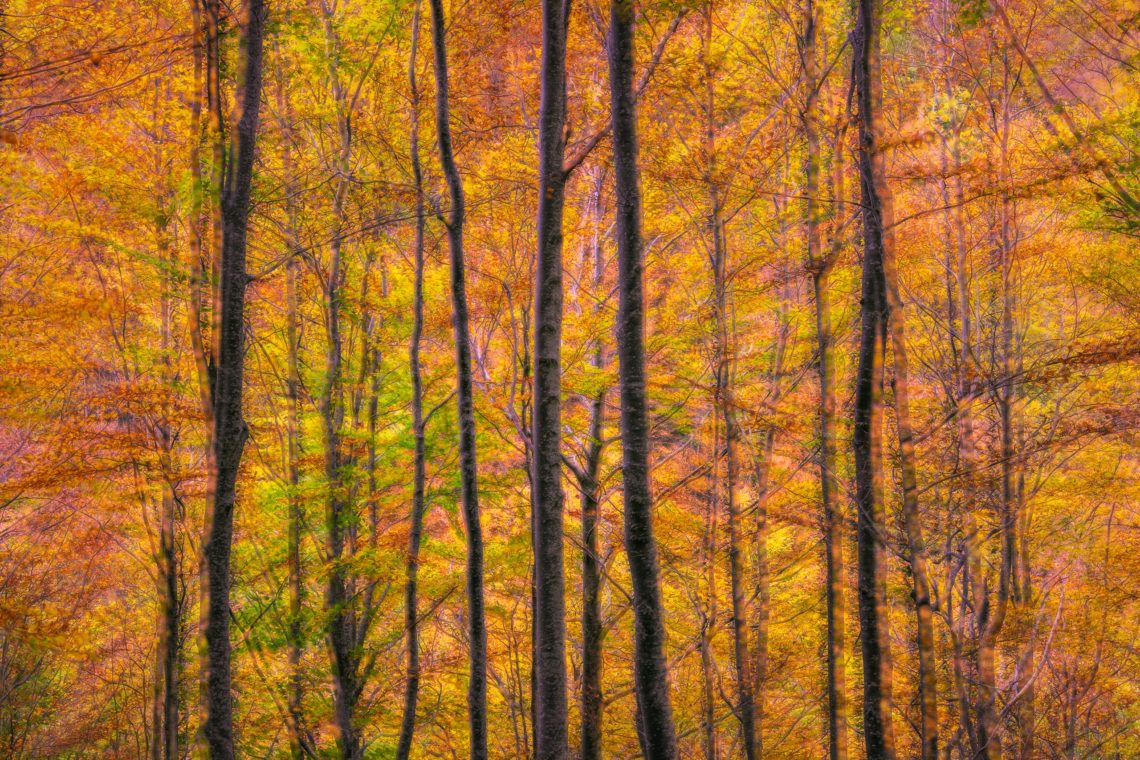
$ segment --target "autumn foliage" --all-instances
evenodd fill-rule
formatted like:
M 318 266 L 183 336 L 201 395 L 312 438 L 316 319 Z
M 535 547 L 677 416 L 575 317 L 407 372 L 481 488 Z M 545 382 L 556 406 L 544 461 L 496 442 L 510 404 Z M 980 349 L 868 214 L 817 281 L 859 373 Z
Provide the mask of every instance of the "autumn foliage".
M 729 758 L 1132 758 L 1140 756 L 1140 12 L 1135 0 L 612 0 L 483 0 L 0 0 L 0 756 L 7 758 Z

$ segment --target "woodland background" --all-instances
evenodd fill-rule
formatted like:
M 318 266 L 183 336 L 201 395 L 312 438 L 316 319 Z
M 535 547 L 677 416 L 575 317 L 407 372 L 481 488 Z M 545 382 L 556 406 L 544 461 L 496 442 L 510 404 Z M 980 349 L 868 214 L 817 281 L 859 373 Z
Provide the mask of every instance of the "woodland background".
M 431 21 L 443 21 L 451 98 L 444 111 L 464 192 L 469 343 L 484 546 L 488 754 L 534 757 L 532 483 L 542 6 L 515 0 L 446 0 L 442 20 L 412 0 L 270 0 L 264 28 L 261 103 L 249 206 L 243 334 L 245 447 L 237 477 L 229 608 L 234 740 L 242 757 L 395 757 L 408 712 L 410 629 L 416 628 L 418 688 L 405 751 L 418 758 L 468 755 L 470 643 L 448 234 L 456 199 L 441 164 Z M 878 140 L 894 207 L 893 240 L 910 383 L 897 385 L 898 346 L 883 349 L 882 504 L 870 530 L 881 558 L 878 635 L 890 648 L 889 714 L 898 757 L 923 757 L 923 694 L 934 700 L 940 757 L 1140 757 L 1140 451 L 1137 447 L 1140 307 L 1140 8 L 1134 0 L 863 0 L 881 14 L 882 96 Z M 178 757 L 204 752 L 203 548 L 213 495 L 212 416 L 225 182 L 235 173 L 234 94 L 244 83 L 246 6 L 208 0 L 2 0 L 0 15 L 0 755 L 13 758 Z M 644 2 L 635 5 L 634 76 L 640 149 L 650 470 L 669 693 L 682 758 L 864 756 L 865 727 L 853 445 L 865 239 L 860 187 L 859 98 L 852 81 L 856 10 L 845 0 Z M 619 288 L 607 46 L 610 8 L 585 0 L 572 5 L 567 33 L 561 423 L 567 735 L 570 756 L 638 757 L 630 571 L 624 546 L 616 320 Z M 930 587 L 930 679 L 922 686 L 916 630 L 915 568 Z M 410 546 L 417 556 L 416 595 L 408 598 Z

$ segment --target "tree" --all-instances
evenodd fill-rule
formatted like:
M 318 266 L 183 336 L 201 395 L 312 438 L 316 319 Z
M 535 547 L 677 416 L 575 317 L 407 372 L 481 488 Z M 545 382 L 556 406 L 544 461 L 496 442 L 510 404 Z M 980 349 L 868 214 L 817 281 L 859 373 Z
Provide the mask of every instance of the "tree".
M 476 436 L 472 387 L 471 348 L 463 241 L 465 206 L 463 184 L 453 153 L 450 123 L 449 88 L 446 44 L 442 0 L 430 0 L 436 95 L 436 128 L 440 162 L 448 186 L 450 209 L 446 223 L 449 247 L 451 284 L 452 316 L 456 358 L 461 500 L 467 539 L 467 562 L 466 585 L 468 610 L 469 662 L 470 667 L 468 695 L 471 760 L 484 760 L 487 756 L 487 634 L 484 616 L 483 559 L 483 543 L 478 494 Z
M 610 11 L 610 33 L 608 44 L 614 172 L 615 176 L 619 311 L 616 325 L 620 381 L 625 545 L 633 589 L 635 633 L 634 673 L 637 698 L 640 742 L 643 754 L 651 760 L 672 760 L 678 755 L 664 652 L 665 634 L 659 585 L 659 570 L 653 526 L 648 460 L 649 449 L 644 346 L 643 263 L 636 107 L 633 85 L 633 3 L 629 0 L 612 0 Z
M 533 456 L 533 488 L 535 579 L 534 641 L 536 759 L 557 760 L 566 756 L 568 727 L 565 649 L 565 585 L 563 565 L 563 522 L 561 394 L 561 349 L 563 296 L 562 277 L 563 216 L 566 176 L 563 166 L 565 143 L 566 101 L 565 66 L 569 0 L 544 0 L 539 149 L 539 178 L 537 228 L 538 248 L 535 282 Z
M 880 143 L 881 117 L 880 40 L 881 0 L 860 0 L 857 6 L 852 73 L 858 111 L 859 147 L 858 160 L 863 222 L 863 258 L 860 309 L 860 337 L 856 378 L 853 447 L 855 465 L 858 555 L 858 603 L 862 646 L 864 737 L 867 758 L 878 760 L 894 757 L 890 656 L 882 586 L 883 581 L 881 453 L 883 354 L 887 337 L 887 305 L 884 290 L 883 257 L 885 218 L 889 214 L 890 194 L 886 187 Z
M 229 162 L 221 197 L 222 243 L 219 269 L 221 280 L 218 309 L 217 358 L 213 376 L 214 464 L 210 487 L 213 502 L 203 551 L 206 559 L 208 607 L 206 629 L 208 661 L 206 734 L 211 760 L 228 760 L 235 756 L 233 732 L 233 699 L 231 683 L 230 600 L 230 565 L 237 478 L 248 430 L 243 418 L 242 405 L 245 320 L 246 256 L 251 190 L 261 94 L 263 41 L 267 10 L 262 0 L 247 0 L 242 9 L 236 98 L 229 150 Z
M 409 351 L 409 363 L 412 385 L 412 424 L 414 441 L 412 511 L 405 571 L 404 619 L 407 655 L 407 667 L 403 711 L 396 755 L 399 760 L 406 760 L 410 756 L 416 721 L 416 711 L 421 677 L 418 596 L 419 553 L 422 541 L 423 522 L 426 505 L 425 434 L 422 369 L 420 357 L 424 318 L 424 243 L 425 211 L 423 181 L 419 149 L 419 119 L 420 93 L 417 76 L 417 60 L 421 4 L 417 1 L 413 17 L 408 69 L 411 119 L 410 124 L 410 159 L 415 193 L 413 267 L 413 325 Z

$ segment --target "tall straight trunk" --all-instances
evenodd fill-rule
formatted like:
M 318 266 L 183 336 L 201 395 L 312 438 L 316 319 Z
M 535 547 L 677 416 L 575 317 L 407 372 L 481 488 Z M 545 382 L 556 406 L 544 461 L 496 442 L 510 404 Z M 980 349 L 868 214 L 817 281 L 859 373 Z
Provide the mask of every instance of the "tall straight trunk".
M 599 492 L 598 471 L 602 448 L 601 441 L 605 394 L 602 390 L 591 402 L 590 446 L 583 478 L 579 480 L 581 497 L 583 556 L 582 562 L 583 594 L 582 631 L 581 735 L 580 760 L 599 760 L 602 756 L 602 737 L 601 724 L 604 705 L 601 685 L 602 671 L 601 649 L 604 630 L 602 621 L 600 593 L 602 582 L 602 571 L 599 550 L 598 532 L 599 520 Z M 604 365 L 600 346 L 591 364 L 599 370 Z
M 643 263 L 636 113 L 633 79 L 633 26 L 634 8 L 632 0 L 612 0 L 608 52 L 611 96 L 613 153 L 617 202 L 616 225 L 619 277 L 619 309 L 617 323 L 623 454 L 624 536 L 633 593 L 635 633 L 634 676 L 641 726 L 640 737 L 642 754 L 649 760 L 674 760 L 678 754 L 664 650 L 665 636 L 648 467 L 649 444 L 645 373 Z
M 863 723 L 865 749 L 868 760 L 883 760 L 894 757 L 890 652 L 883 586 L 883 548 L 879 535 L 883 531 L 881 465 L 883 354 L 885 346 L 887 323 L 883 270 L 883 176 L 877 125 L 881 101 L 879 63 L 879 30 L 881 19 L 881 0 L 858 0 L 853 46 L 852 74 L 858 102 L 859 164 L 864 239 L 860 330 L 853 427 L 853 449 L 856 479 L 858 600 L 864 684 Z
M 732 606 L 733 658 L 737 697 L 734 712 L 738 717 L 746 760 L 756 760 L 760 747 L 752 681 L 750 673 L 749 612 L 745 589 L 744 566 L 741 557 L 743 537 L 737 493 L 738 475 L 737 444 L 739 439 L 732 377 L 735 367 L 735 332 L 731 324 L 727 249 L 722 211 L 723 202 L 717 176 L 716 113 L 715 86 L 716 72 L 713 68 L 711 50 L 714 31 L 714 5 L 711 1 L 703 6 L 702 64 L 704 69 L 705 101 L 703 105 L 705 124 L 703 139 L 707 163 L 704 169 L 709 208 L 708 219 L 714 299 L 716 336 L 714 404 L 724 426 L 724 455 L 725 465 L 724 498 L 727 519 L 729 575 Z M 714 456 L 719 467 L 721 452 L 717 449 Z
M 831 253 L 824 253 L 820 228 L 819 179 L 821 168 L 818 114 L 819 67 L 816 53 L 817 27 L 816 9 L 813 0 L 804 3 L 804 24 L 802 50 L 806 97 L 803 115 L 803 127 L 807 149 L 804 167 L 805 220 L 808 266 L 812 279 L 814 297 L 819 398 L 818 415 L 820 499 L 824 538 L 826 630 L 827 730 L 829 760 L 847 760 L 847 712 L 845 666 L 845 609 L 843 593 L 844 531 L 839 506 L 836 502 L 835 409 L 829 281 L 840 234 L 836 224 Z M 842 128 L 836 139 L 832 191 L 837 208 L 842 208 Z
M 215 469 L 211 476 L 210 491 L 213 501 L 205 547 L 208 608 L 206 628 L 207 664 L 207 713 L 205 729 L 211 760 L 231 760 L 234 756 L 231 677 L 230 606 L 230 563 L 237 474 L 248 430 L 242 414 L 245 291 L 248 278 L 245 267 L 251 184 L 261 95 L 263 36 L 267 13 L 263 0 L 248 0 L 243 4 L 233 125 L 230 140 L 230 160 L 221 199 L 222 223 L 221 278 L 213 407 L 215 424 Z
M 539 760 L 561 760 L 568 752 L 565 640 L 565 585 L 563 561 L 563 507 L 561 435 L 561 372 L 563 217 L 566 175 L 563 167 L 566 112 L 566 86 L 565 63 L 569 0 L 542 0 L 543 29 L 538 149 L 539 171 L 537 222 L 538 244 L 534 300 L 534 340 L 532 498 L 535 594 L 534 604 L 535 756 Z
M 880 134 L 881 87 L 876 64 L 875 69 L 874 136 L 876 148 L 871 166 L 879 201 L 879 222 L 881 269 L 886 310 L 885 326 L 890 338 L 893 369 L 892 377 L 902 490 L 902 514 L 908 549 L 913 588 L 919 668 L 919 698 L 921 706 L 921 756 L 923 760 L 938 760 L 937 682 L 933 614 L 927 562 L 927 552 L 918 501 L 916 453 L 910 417 L 908 354 L 903 303 L 900 294 L 893 231 L 893 203 L 885 173 L 885 160 L 876 143 Z
M 214 372 L 216 361 L 212 321 L 216 314 L 207 315 L 206 294 L 211 293 L 210 302 L 216 306 L 216 292 L 210 287 L 220 254 L 220 180 L 223 156 L 218 85 L 218 3 L 214 0 L 190 0 L 192 24 L 192 52 L 194 79 L 194 94 L 191 100 L 190 128 L 193 136 L 190 154 L 192 186 L 190 211 L 190 268 L 188 326 L 195 363 L 200 410 L 204 429 L 203 457 L 206 471 L 212 479 L 215 470 Z M 205 734 L 209 698 L 208 691 L 209 656 L 205 636 L 208 614 L 208 573 L 206 557 L 203 552 L 198 561 L 199 589 L 199 605 L 196 638 L 199 662 L 198 685 L 199 726 L 195 739 L 196 753 L 201 757 L 208 749 Z M 210 172 L 203 172 L 202 142 L 207 136 L 212 146 Z M 207 505 L 204 512 L 203 535 L 209 531 L 213 498 L 212 492 L 206 494 Z
M 460 471 L 462 509 L 467 535 L 467 567 L 466 574 L 470 671 L 468 697 L 471 760 L 485 760 L 487 756 L 487 713 L 486 709 L 487 641 L 484 610 L 484 575 L 483 544 L 478 498 L 475 420 L 473 406 L 470 332 L 466 290 L 463 239 L 465 208 L 463 184 L 454 158 L 450 127 L 449 86 L 442 0 L 430 0 L 436 96 L 436 130 L 441 166 L 447 182 L 451 207 L 447 224 L 450 258 L 452 307 L 456 357 Z
M 921 705 L 921 757 L 925 760 L 936 760 L 938 724 L 933 622 L 926 562 L 926 552 L 917 497 L 915 450 L 909 412 L 907 353 L 903 307 L 898 288 L 893 235 L 893 203 L 885 172 L 885 158 L 879 146 L 882 131 L 881 110 L 880 32 L 881 10 L 880 0 L 860 0 L 856 38 L 856 67 L 861 145 L 860 170 L 863 193 L 865 250 L 864 272 L 878 277 L 878 328 L 884 339 L 890 338 L 893 363 L 893 381 L 902 487 L 902 512 L 909 553 L 917 623 L 917 642 L 919 665 L 919 697 Z M 882 428 L 874 427 L 875 435 Z
M 763 432 L 753 455 L 753 475 L 756 493 L 753 524 L 753 553 L 752 560 L 756 601 L 751 623 L 755 642 L 753 647 L 751 673 L 757 756 L 763 757 L 763 729 L 766 707 L 765 691 L 770 666 L 769 641 L 770 615 L 770 565 L 768 551 L 769 524 L 768 519 L 768 503 L 770 495 L 770 473 L 777 430 L 774 425 L 769 425 Z M 777 403 L 781 393 L 780 381 L 790 328 L 785 305 L 780 306 L 780 325 L 775 346 L 772 368 L 773 381 L 772 404 Z
M 937 682 L 933 615 L 927 561 L 927 553 L 917 497 L 916 455 L 909 411 L 907 354 L 902 303 L 899 295 L 891 232 L 887 221 L 882 252 L 885 293 L 887 297 L 887 327 L 891 338 L 893 365 L 893 379 L 902 487 L 903 522 L 907 539 L 914 597 L 919 667 L 919 697 L 921 705 L 921 757 L 925 760 L 938 760 Z M 888 214 L 889 205 L 884 204 L 884 216 Z
M 346 195 L 349 189 L 352 148 L 349 95 L 341 76 L 340 64 L 341 44 L 334 27 L 333 8 L 322 0 L 320 10 L 325 46 L 327 73 L 334 103 L 338 136 L 335 160 L 337 178 L 333 185 L 330 261 L 324 285 L 326 346 L 324 383 L 320 403 L 323 434 L 326 489 L 326 549 L 329 566 L 329 574 L 326 587 L 327 631 L 333 683 L 333 717 L 336 728 L 338 753 L 345 760 L 357 760 L 361 755 L 360 727 L 356 725 L 356 708 L 360 690 L 357 606 L 351 562 L 355 541 L 351 489 L 345 478 L 349 463 L 341 449 L 346 408 L 343 380 L 343 345 L 341 315 L 345 272 L 343 258 Z
M 301 553 L 304 517 L 303 504 L 300 492 L 300 459 L 302 454 L 300 437 L 299 312 L 300 263 L 295 253 L 289 260 L 286 271 L 288 296 L 286 333 L 287 347 L 287 475 L 289 484 L 287 557 L 288 567 L 289 605 L 287 639 L 290 675 L 289 680 L 288 701 L 291 755 L 296 760 L 304 756 L 306 746 L 303 729 L 303 705 L 304 695 L 302 662 L 304 646 L 303 617 L 305 598 L 304 570 Z
M 161 737 L 161 752 L 156 751 L 155 756 L 167 760 L 178 759 L 178 712 L 180 605 L 178 561 L 176 543 L 176 501 L 173 484 L 168 482 L 164 486 L 161 503 L 160 526 L 160 591 L 162 602 L 158 659 L 161 687 L 160 723 L 156 725 L 156 735 Z
M 304 570 L 301 553 L 304 517 L 304 507 L 300 492 L 301 427 L 300 330 L 301 247 L 299 239 L 296 201 L 297 193 L 292 148 L 295 139 L 291 103 L 286 94 L 286 75 L 276 38 L 272 49 L 277 59 L 276 103 L 283 135 L 281 160 L 285 179 L 284 185 L 286 220 L 287 261 L 286 266 L 286 450 L 286 475 L 288 483 L 287 567 L 288 577 L 288 609 L 286 639 L 288 650 L 289 674 L 287 701 L 290 756 L 295 760 L 299 760 L 310 751 L 304 729 L 303 701 L 304 695 L 302 662 L 304 649 L 303 614 L 305 599 Z
M 163 689 L 162 716 L 162 760 L 178 760 L 178 704 L 181 607 L 181 595 L 179 591 L 179 561 L 177 544 L 178 502 L 171 458 L 172 439 L 168 421 L 164 419 L 160 430 L 165 474 L 160 517 L 160 536 L 162 615 L 162 628 L 159 647 Z M 172 349 L 169 296 L 163 309 L 163 350 L 167 357 Z M 164 384 L 170 383 L 169 372 L 165 370 Z M 170 271 L 175 271 L 172 261 Z
M 1016 460 L 1014 407 L 1017 390 L 1015 358 L 1014 313 L 1016 299 L 1012 279 L 1012 261 L 1015 250 L 1013 201 L 1009 192 L 1011 180 L 1009 159 L 1011 76 L 1009 62 L 1006 57 L 1001 107 L 998 123 L 1000 185 L 1003 189 L 999 209 L 996 269 L 1000 277 L 1001 316 L 997 355 L 997 403 L 999 415 L 1000 502 L 998 509 L 1000 553 L 996 599 L 991 601 L 987 594 L 980 608 L 978 655 L 979 692 L 978 707 L 979 744 L 986 760 L 999 760 L 1002 756 L 996 675 L 996 644 L 1003 626 L 1011 597 L 1020 598 L 1014 580 L 1017 557 L 1017 514 L 1020 506 L 1017 485 L 1019 466 Z
M 602 690 L 602 641 L 604 632 L 601 609 L 602 566 L 598 541 L 600 483 L 599 471 L 603 446 L 602 442 L 606 389 L 601 389 L 591 401 L 589 434 L 590 438 L 586 460 L 578 478 L 581 500 L 583 554 L 582 559 L 583 610 L 582 615 L 582 674 L 580 703 L 581 723 L 581 760 L 602 760 L 602 717 L 604 708 Z M 602 207 L 601 198 L 604 173 L 599 172 L 594 190 L 593 207 L 594 224 L 593 259 L 593 281 L 596 295 L 602 294 L 605 267 L 600 237 L 602 222 Z M 605 367 L 605 354 L 601 337 L 595 339 L 594 353 L 590 361 L 592 367 L 600 372 Z M 600 311 L 603 303 L 600 297 L 595 310 Z
M 178 685 L 180 649 L 181 597 L 179 590 L 179 560 L 177 543 L 178 505 L 173 457 L 174 439 L 171 430 L 171 406 L 168 399 L 164 397 L 156 427 L 160 463 L 163 479 L 159 516 L 158 586 L 157 590 L 160 601 L 159 631 L 156 655 L 156 689 L 154 733 L 156 739 L 152 748 L 152 757 L 173 760 L 178 757 Z M 172 389 L 175 352 L 173 337 L 173 285 L 169 274 L 178 271 L 167 227 L 173 211 L 160 208 L 156 229 L 156 248 L 168 274 L 163 276 L 161 285 L 160 328 L 160 383 L 164 393 Z M 163 170 L 161 151 L 156 151 L 156 173 Z M 155 124 L 155 135 L 160 133 L 159 125 Z
M 405 603 L 406 674 L 403 713 L 396 755 L 397 760 L 409 760 L 415 730 L 416 713 L 421 674 L 418 619 L 418 582 L 419 556 L 424 521 L 426 483 L 422 369 L 420 357 L 424 317 L 423 295 L 424 283 L 424 244 L 425 210 L 422 172 L 419 149 L 419 122 L 420 92 L 417 79 L 417 65 L 421 4 L 417 1 L 413 18 L 408 74 L 411 101 L 410 128 L 410 158 L 415 189 L 415 220 L 413 298 L 413 326 L 409 352 L 409 361 L 412 384 L 412 408 L 414 444 L 412 509 L 405 569 Z
M 720 478 L 719 468 L 714 467 L 711 472 L 710 484 L 707 496 L 707 509 L 701 556 L 707 602 L 704 607 L 698 594 L 696 601 L 700 625 L 698 646 L 701 663 L 702 687 L 700 711 L 700 728 L 705 760 L 716 760 L 719 756 L 715 715 L 716 671 L 713 650 L 713 637 L 716 631 L 718 617 L 717 560 L 718 533 L 720 513 Z M 715 409 L 712 418 L 712 445 L 713 459 L 718 458 L 721 449 L 720 416 Z

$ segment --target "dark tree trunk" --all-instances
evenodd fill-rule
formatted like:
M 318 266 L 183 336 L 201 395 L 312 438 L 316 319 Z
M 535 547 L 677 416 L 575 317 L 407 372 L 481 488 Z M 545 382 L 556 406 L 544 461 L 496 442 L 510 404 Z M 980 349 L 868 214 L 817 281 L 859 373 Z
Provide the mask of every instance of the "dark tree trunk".
M 583 555 L 582 560 L 582 666 L 580 704 L 581 716 L 581 760 L 602 760 L 602 718 L 604 706 L 602 691 L 602 643 L 604 632 L 601 609 L 602 563 L 599 546 L 600 498 L 599 471 L 603 446 L 602 439 L 606 391 L 602 388 L 591 401 L 589 439 L 585 461 L 577 476 L 581 497 Z M 605 267 L 600 237 L 602 224 L 602 189 L 605 172 L 599 172 L 594 189 L 592 208 L 595 226 L 592 256 L 593 278 L 596 297 L 603 293 Z M 605 352 L 602 339 L 597 337 L 590 364 L 600 372 L 605 366 Z M 599 296 L 596 311 L 603 309 L 603 301 Z
M 162 680 L 162 713 L 161 718 L 162 760 L 178 760 L 178 704 L 179 644 L 181 597 L 179 593 L 179 567 L 176 543 L 176 497 L 173 483 L 166 483 L 163 493 L 160 537 L 162 612 L 162 627 L 160 635 L 160 664 Z
M 867 250 L 877 254 L 884 313 L 882 326 L 890 342 L 893 368 L 892 387 L 894 396 L 902 497 L 902 518 L 907 544 L 916 620 L 916 640 L 919 664 L 918 685 L 920 708 L 921 760 L 938 760 L 937 686 L 932 602 L 927 564 L 927 553 L 918 500 L 917 472 L 915 442 L 910 418 L 908 354 L 903 301 L 900 294 L 894 243 L 893 199 L 886 178 L 885 158 L 880 148 L 881 132 L 881 77 L 879 61 L 879 29 L 881 10 L 876 0 L 866 6 L 871 10 L 864 60 L 869 61 L 866 93 L 860 92 L 860 120 L 863 154 L 868 160 L 860 165 L 871 172 L 863 186 L 875 197 L 864 195 L 865 236 L 875 239 L 876 245 L 867 244 Z
M 303 729 L 303 683 L 302 662 L 304 645 L 303 616 L 305 589 L 301 551 L 301 545 L 304 516 L 302 499 L 300 493 L 300 461 L 301 455 L 300 422 L 299 329 L 299 311 L 300 265 L 295 253 L 287 265 L 288 310 L 286 331 L 288 372 L 287 381 L 287 443 L 289 494 L 287 557 L 288 565 L 289 607 L 287 641 L 289 650 L 290 682 L 288 694 L 288 708 L 290 717 L 291 755 L 296 760 L 304 756 L 306 747 Z
M 423 300 L 425 211 L 422 172 L 419 149 L 419 117 L 420 95 L 417 78 L 417 59 L 421 6 L 418 1 L 414 12 L 408 73 L 411 103 L 410 153 L 415 192 L 415 238 L 414 242 L 413 325 L 409 354 L 409 360 L 412 384 L 412 405 L 414 449 L 412 510 L 405 570 L 405 628 L 407 661 L 403 713 L 396 755 L 397 760 L 408 760 L 414 735 L 418 695 L 421 675 L 418 620 L 418 570 L 425 506 L 425 443 L 422 376 L 420 356 L 424 316 Z
M 591 403 L 590 448 L 584 478 L 580 479 L 583 551 L 582 570 L 583 575 L 581 725 L 581 760 L 599 760 L 602 756 L 602 739 L 601 724 L 604 705 L 601 686 L 602 666 L 601 648 L 604 631 L 601 612 L 600 595 L 602 576 L 598 537 L 599 513 L 599 497 L 598 466 L 600 461 L 602 425 L 605 393 L 601 392 Z M 603 365 L 599 348 L 593 365 L 599 369 Z
M 641 215 L 635 99 L 633 85 L 633 26 L 634 8 L 632 0 L 612 0 L 608 49 L 611 96 L 613 146 L 617 202 L 616 225 L 619 273 L 619 308 L 617 324 L 623 453 L 624 533 L 633 593 L 635 633 L 635 687 L 642 728 L 640 733 L 642 754 L 649 760 L 672 760 L 678 756 L 664 649 L 665 633 L 660 593 L 657 551 L 654 535 L 648 465 L 649 446 L 644 347 L 643 262 L 641 236 Z
M 852 74 L 857 95 L 859 136 L 859 170 L 863 212 L 864 251 L 861 305 L 861 329 L 856 380 L 853 443 L 856 483 L 858 567 L 858 600 L 864 676 L 864 741 L 868 760 L 893 759 L 891 672 L 885 604 L 883 599 L 882 494 L 880 475 L 882 412 L 883 353 L 887 328 L 886 299 L 883 284 L 882 158 L 878 151 L 876 130 L 880 100 L 879 48 L 880 0 L 859 0 L 854 38 Z
M 267 12 L 263 0 L 249 0 L 244 4 L 229 164 L 221 200 L 222 220 L 221 279 L 213 407 L 215 424 L 215 470 L 211 475 L 212 506 L 204 549 L 208 600 L 206 638 L 208 662 L 206 734 L 211 760 L 231 760 L 234 756 L 231 677 L 230 606 L 230 564 L 236 484 L 241 457 L 248 430 L 242 414 L 245 291 L 248 278 L 245 267 L 247 234 L 255 144 L 261 95 L 263 35 Z
M 563 299 L 562 272 L 564 194 L 566 177 L 563 167 L 566 102 L 565 60 L 569 0 L 543 0 L 543 25 L 540 114 L 539 119 L 539 176 L 537 226 L 538 245 L 534 300 L 534 349 L 532 494 L 535 589 L 534 629 L 535 707 L 535 755 L 538 760 L 560 760 L 566 756 L 568 744 L 565 643 L 565 584 L 563 562 L 563 492 L 561 480 L 561 342 Z
M 173 334 L 173 281 L 171 275 L 179 270 L 168 227 L 174 211 L 160 207 L 155 231 L 157 251 L 168 272 L 161 282 L 160 315 L 160 384 L 164 392 L 154 430 L 163 482 L 158 516 L 159 528 L 159 544 L 156 558 L 157 572 L 157 592 L 160 602 L 156 666 L 152 756 L 156 760 L 176 760 L 178 749 L 178 702 L 181 618 L 180 567 L 177 535 L 179 501 L 174 459 L 175 437 L 171 429 L 172 409 L 168 393 L 174 390 L 174 367 L 177 357 Z M 165 165 L 160 147 L 156 146 L 155 173 L 162 172 Z M 160 132 L 156 108 L 156 134 Z
M 478 500 L 475 420 L 474 416 L 468 308 L 466 292 L 463 232 L 465 210 L 463 184 L 454 157 L 450 130 L 449 87 L 442 0 L 430 0 L 436 93 L 436 126 L 440 161 L 448 186 L 451 206 L 447 226 L 450 255 L 451 284 L 457 375 L 457 393 L 462 511 L 467 532 L 467 584 L 470 663 L 468 698 L 471 760 L 487 760 L 487 720 L 486 703 L 487 637 L 484 615 L 483 560 L 483 543 Z

